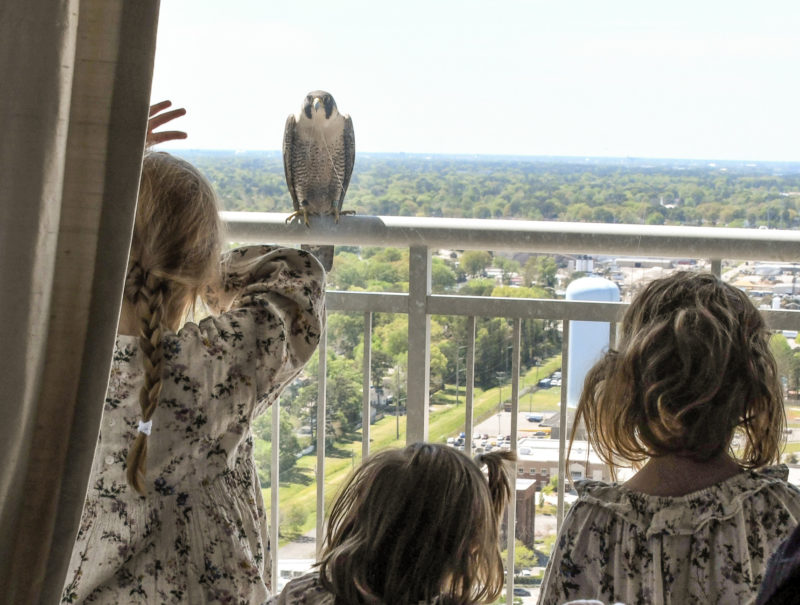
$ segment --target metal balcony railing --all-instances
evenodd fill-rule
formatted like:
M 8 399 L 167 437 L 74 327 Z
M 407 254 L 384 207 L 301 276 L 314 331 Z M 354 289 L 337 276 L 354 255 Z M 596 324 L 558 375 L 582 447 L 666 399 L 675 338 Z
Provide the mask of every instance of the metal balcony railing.
M 539 253 L 621 255 L 643 257 L 706 259 L 719 276 L 723 260 L 800 262 L 800 232 L 768 230 L 466 219 L 346 216 L 336 225 L 330 217 L 315 217 L 311 226 L 285 222 L 286 214 L 223 212 L 230 240 L 238 243 L 323 244 L 409 248 L 409 293 L 348 292 L 328 291 L 327 310 L 364 313 L 364 331 L 362 455 L 369 455 L 370 431 L 369 387 L 373 312 L 408 314 L 407 443 L 428 439 L 430 338 L 430 315 L 459 315 L 468 317 L 467 334 L 465 452 L 472 451 L 473 421 L 473 395 L 476 317 L 513 319 L 511 422 L 511 447 L 516 451 L 518 431 L 521 321 L 533 318 L 563 321 L 562 380 L 560 426 L 567 427 L 568 344 L 570 320 L 610 322 L 612 332 L 627 304 L 535 299 L 495 298 L 431 294 L 431 252 L 440 249 L 469 249 Z M 322 544 L 324 518 L 325 426 L 326 337 L 324 333 L 320 342 L 317 429 L 317 549 Z M 273 426 L 271 514 L 272 545 L 278 545 L 278 406 L 273 406 Z M 772 310 L 762 312 L 770 328 L 800 331 L 800 311 Z M 559 430 L 558 498 L 557 519 L 559 526 L 564 514 L 566 430 Z M 515 506 L 508 507 L 508 568 L 513 570 Z M 277 548 L 273 547 L 273 578 L 277 578 Z M 513 591 L 513 573 L 508 574 L 508 596 Z

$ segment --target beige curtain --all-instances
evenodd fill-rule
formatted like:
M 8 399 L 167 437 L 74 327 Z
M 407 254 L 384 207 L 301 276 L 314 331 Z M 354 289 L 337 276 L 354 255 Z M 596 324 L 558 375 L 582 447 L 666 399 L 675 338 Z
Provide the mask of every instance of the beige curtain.
M 145 133 L 154 53 L 158 0 L 3 0 L 0 4 L 0 302 L 0 590 L 0 603 L 58 603 L 84 498 L 106 388 L 129 242 Z

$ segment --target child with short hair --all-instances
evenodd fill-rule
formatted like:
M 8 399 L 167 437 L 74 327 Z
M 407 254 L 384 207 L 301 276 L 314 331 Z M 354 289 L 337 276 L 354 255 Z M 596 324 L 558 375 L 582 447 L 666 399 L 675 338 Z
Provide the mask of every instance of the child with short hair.
M 625 484 L 586 481 L 578 483 L 579 498 L 566 516 L 545 574 L 539 603 L 549 605 L 579 598 L 632 604 L 743 603 L 754 600 L 770 555 L 800 521 L 800 490 L 786 482 L 788 470 L 785 466 L 765 467 L 779 459 L 785 413 L 775 361 L 769 347 L 770 335 L 761 316 L 745 294 L 710 274 L 679 272 L 648 284 L 625 312 L 618 349 L 610 351 L 588 373 L 576 413 L 575 426 L 583 418 L 591 444 L 608 465 L 626 461 L 640 470 Z M 734 445 L 735 434 L 742 444 Z
M 324 272 L 314 257 L 300 250 L 255 246 L 234 250 L 221 257 L 222 231 L 215 195 L 208 181 L 191 164 L 165 153 L 148 153 L 144 157 L 140 190 L 111 375 L 81 523 L 61 602 L 130 603 L 262 603 L 269 595 L 270 548 L 259 481 L 254 467 L 251 421 L 276 401 L 281 390 L 297 375 L 316 348 L 323 325 Z M 195 324 L 183 320 L 200 297 L 217 313 Z
M 510 479 L 503 462 L 515 459 L 511 452 L 493 452 L 476 457 L 477 464 L 458 450 L 442 444 L 417 443 L 402 449 L 384 450 L 368 458 L 347 482 L 332 507 L 321 557 L 316 571 L 289 582 L 272 604 L 347 605 L 369 604 L 398 605 L 433 603 L 440 605 L 465 605 L 493 602 L 501 595 L 504 579 L 503 564 L 499 548 L 499 526 L 511 492 Z M 479 468 L 484 465 L 488 468 L 488 479 Z

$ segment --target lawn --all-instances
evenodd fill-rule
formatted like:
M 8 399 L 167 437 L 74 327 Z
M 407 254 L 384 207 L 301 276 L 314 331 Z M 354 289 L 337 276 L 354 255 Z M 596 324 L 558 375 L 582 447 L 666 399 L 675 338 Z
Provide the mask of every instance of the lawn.
M 305 522 L 298 529 L 299 533 L 307 532 L 316 525 L 316 484 L 314 480 L 317 460 L 316 455 L 308 455 L 299 459 L 294 469 L 280 483 L 280 509 L 285 512 L 295 507 L 307 511 L 308 515 Z M 459 394 L 459 404 L 455 404 L 455 386 L 450 386 L 437 394 L 431 407 L 429 421 L 429 440 L 437 442 L 442 442 L 464 430 L 465 420 L 464 393 Z M 325 486 L 326 502 L 330 503 L 338 488 L 350 473 L 361 462 L 361 432 L 338 442 L 325 459 Z M 405 445 L 405 416 L 399 417 L 399 440 L 397 436 L 397 421 L 394 416 L 386 416 L 371 426 L 371 451 Z M 485 391 L 475 388 L 474 393 L 474 425 L 495 414 L 501 408 L 500 395 L 505 400 L 510 399 L 511 389 L 508 383 L 500 388 L 493 388 Z M 557 411 L 560 400 L 560 388 L 540 389 L 523 396 L 520 405 L 520 410 L 543 411 Z M 520 380 L 520 388 L 533 387 L 539 378 L 547 376 L 560 367 L 560 357 L 548 359 L 542 367 L 530 369 Z M 269 504 L 269 489 L 263 489 L 264 502 Z M 288 536 L 281 539 L 282 543 L 289 540 Z
M 783 454 L 800 452 L 800 442 L 796 441 L 794 442 L 786 443 L 783 450 Z

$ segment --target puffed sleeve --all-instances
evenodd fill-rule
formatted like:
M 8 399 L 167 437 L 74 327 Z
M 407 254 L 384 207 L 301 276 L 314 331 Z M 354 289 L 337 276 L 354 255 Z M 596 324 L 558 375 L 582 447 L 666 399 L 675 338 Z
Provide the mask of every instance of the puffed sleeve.
M 588 514 L 589 509 L 581 505 L 580 501 L 571 507 L 562 524 L 547 566 L 541 586 L 538 605 L 557 605 L 573 599 L 588 598 L 595 598 L 602 587 L 597 578 L 588 582 L 597 563 L 596 553 L 589 553 L 586 542 L 591 532 L 587 531 L 591 515 Z
M 207 412 L 210 432 L 230 431 L 232 419 L 238 419 L 238 424 L 264 411 L 291 380 L 295 378 L 317 347 L 324 320 L 324 270 L 312 255 L 302 250 L 264 246 L 251 246 L 230 251 L 223 260 L 223 282 L 217 301 L 229 307 L 228 311 L 206 318 L 198 324 L 188 323 L 176 334 L 167 334 L 162 343 L 166 368 L 163 388 L 181 390 L 184 399 L 188 391 Z M 170 396 L 162 390 L 162 398 Z

